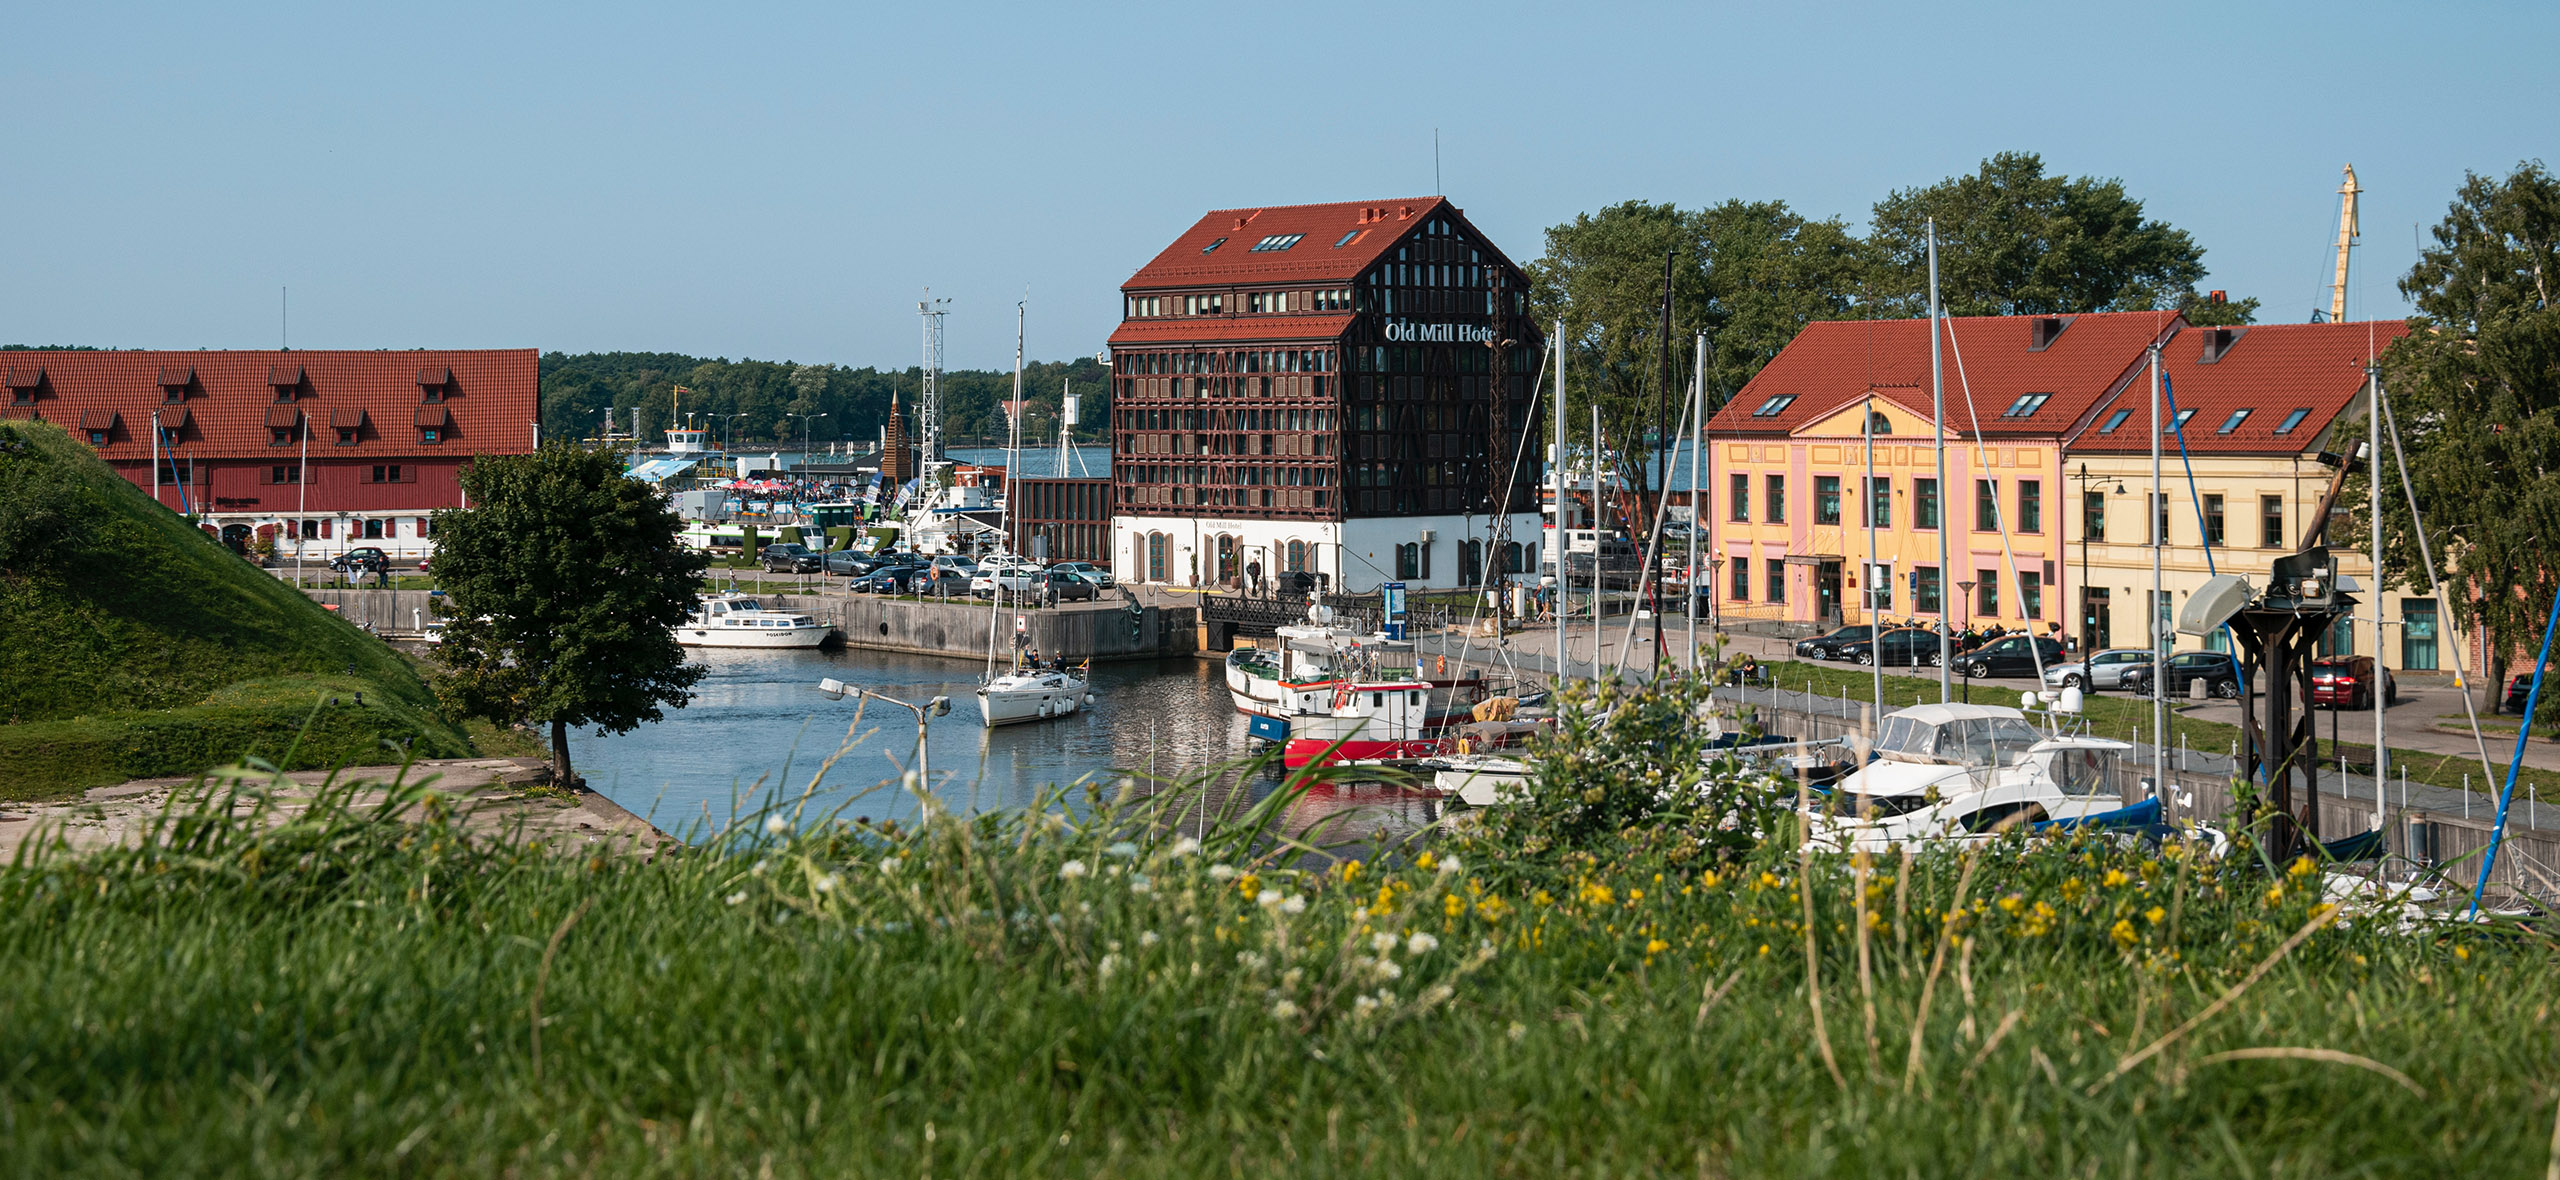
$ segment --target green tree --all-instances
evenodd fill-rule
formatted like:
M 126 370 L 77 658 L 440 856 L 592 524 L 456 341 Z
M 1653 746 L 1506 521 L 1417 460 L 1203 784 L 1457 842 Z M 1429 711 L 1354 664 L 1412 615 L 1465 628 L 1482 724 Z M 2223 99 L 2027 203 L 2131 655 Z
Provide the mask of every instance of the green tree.
M 441 652 L 447 670 L 436 679 L 437 692 L 457 711 L 503 724 L 548 721 L 556 780 L 575 783 L 567 742 L 569 727 L 593 725 L 617 734 L 662 717 L 662 706 L 683 707 L 704 669 L 688 662 L 672 631 L 695 606 L 705 558 L 678 542 L 682 521 L 650 487 L 626 477 L 620 452 L 554 444 L 528 456 L 478 456 L 460 475 L 469 508 L 435 513 L 436 573 L 455 614 Z
M 2560 281 L 2560 183 L 2538 162 L 2525 162 L 2503 180 L 2469 174 L 2400 290 L 2417 308 L 2409 334 L 2386 350 L 2381 366 L 2441 576 L 2488 640 L 2490 673 L 2479 686 L 2493 711 L 2500 704 L 2504 654 L 2538 644 L 2548 604 L 2560 590 L 2560 566 L 2550 556 L 2560 537 L 2560 310 L 2552 302 Z M 2386 558 L 2403 571 L 2418 569 L 2406 505 L 2385 494 Z M 2560 720 L 2560 702 L 2547 693 L 2542 721 Z
M 2203 249 L 2184 231 L 2143 217 L 2143 203 L 2129 196 L 2120 180 L 2048 175 L 2038 154 L 2007 152 L 1986 160 L 1975 175 L 1952 177 L 1927 187 L 1897 191 L 1875 205 L 1869 245 L 1875 316 L 1926 315 L 1928 269 L 1924 225 L 1934 217 L 1939 237 L 1941 301 L 1947 313 L 1958 315 L 2034 315 L 2176 308 L 2192 302 L 2196 283 L 2204 276 Z

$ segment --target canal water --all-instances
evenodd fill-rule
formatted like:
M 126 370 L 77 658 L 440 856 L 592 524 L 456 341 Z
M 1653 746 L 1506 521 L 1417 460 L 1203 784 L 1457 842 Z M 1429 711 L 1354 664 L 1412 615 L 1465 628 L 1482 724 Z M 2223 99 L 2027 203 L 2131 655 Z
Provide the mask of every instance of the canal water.
M 921 705 L 939 694 L 951 699 L 951 714 L 929 719 L 925 749 L 935 797 L 953 810 L 974 812 L 1025 807 L 1046 788 L 1096 781 L 1108 788 L 1125 772 L 1168 779 L 1249 754 L 1244 719 L 1231 707 L 1219 665 L 1194 659 L 1095 666 L 1095 702 L 1070 718 L 986 729 L 971 696 L 984 665 L 941 658 L 862 651 L 695 650 L 694 658 L 709 669 L 689 705 L 626 734 L 600 737 L 593 729 L 572 736 L 572 759 L 589 786 L 678 836 L 715 830 L 777 798 L 797 807 L 805 793 L 809 816 L 912 820 L 921 807 L 896 781 L 915 762 L 915 714 L 892 705 L 833 699 L 816 688 L 824 677 Z M 1437 801 L 1384 783 L 1318 787 L 1294 806 L 1288 827 L 1301 831 L 1326 816 L 1343 813 L 1327 834 L 1398 837 L 1437 817 Z M 1261 798 L 1281 784 L 1276 772 L 1247 779 L 1244 802 Z M 1081 810 L 1083 792 L 1070 792 L 1069 807 Z M 850 745 L 830 768 L 825 760 Z

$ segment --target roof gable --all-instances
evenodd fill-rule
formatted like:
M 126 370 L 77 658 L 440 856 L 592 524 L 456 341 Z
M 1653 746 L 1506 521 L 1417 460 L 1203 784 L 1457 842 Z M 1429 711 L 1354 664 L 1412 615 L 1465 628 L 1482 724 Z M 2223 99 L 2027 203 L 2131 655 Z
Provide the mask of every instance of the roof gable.
M 1794 437 L 1823 437 L 1855 440 L 1865 438 L 1865 413 L 1869 407 L 1884 418 L 1884 428 L 1878 432 L 1877 438 L 1924 439 L 1933 438 L 1926 391 L 1908 387 L 1892 387 L 1863 392 L 1825 413 L 1820 411 L 1789 432 Z

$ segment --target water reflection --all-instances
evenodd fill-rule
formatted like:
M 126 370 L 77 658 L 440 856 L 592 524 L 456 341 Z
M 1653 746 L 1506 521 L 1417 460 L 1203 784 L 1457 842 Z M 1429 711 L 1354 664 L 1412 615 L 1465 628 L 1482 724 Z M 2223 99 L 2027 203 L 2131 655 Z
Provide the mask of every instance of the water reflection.
M 805 793 L 808 814 L 911 821 L 921 806 L 895 783 L 916 759 L 915 718 L 909 710 L 876 702 L 837 701 L 815 690 L 825 676 L 912 703 L 948 695 L 953 713 L 930 721 L 925 751 L 937 799 L 959 811 L 1028 807 L 1046 787 L 1092 781 L 1109 790 L 1123 772 L 1166 779 L 1247 754 L 1245 720 L 1230 707 L 1218 666 L 1197 659 L 1095 666 L 1096 702 L 1071 718 L 988 730 L 979 722 L 972 693 L 981 667 L 967 662 L 894 653 L 708 650 L 695 655 L 708 669 L 692 703 L 628 734 L 602 738 L 590 730 L 572 737 L 572 758 L 590 785 L 669 832 L 716 828 L 776 797 L 797 806 Z M 1339 814 L 1322 834 L 1325 841 L 1405 836 L 1436 819 L 1438 801 L 1381 782 L 1320 785 L 1292 808 L 1284 826 L 1295 832 Z M 1239 808 L 1265 797 L 1281 783 L 1277 771 L 1243 778 Z M 1070 790 L 1066 805 L 1082 810 L 1085 793 Z

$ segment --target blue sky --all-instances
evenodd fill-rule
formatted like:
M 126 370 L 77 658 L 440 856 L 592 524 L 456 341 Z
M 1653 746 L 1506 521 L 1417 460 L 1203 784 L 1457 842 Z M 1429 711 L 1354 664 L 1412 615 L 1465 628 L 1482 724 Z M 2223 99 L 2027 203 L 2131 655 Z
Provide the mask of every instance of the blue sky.
M 1009 365 L 1015 301 L 1028 297 L 1035 359 L 1094 352 L 1119 314 L 1116 286 L 1204 209 L 1429 193 L 1437 126 L 1445 191 L 1519 261 L 1540 253 L 1542 227 L 1618 200 L 1783 199 L 1806 213 L 1862 221 L 1879 196 L 1969 169 L 1997 150 L 2039 151 L 2055 171 L 2121 177 L 2151 213 L 2198 236 L 2215 286 L 2266 301 L 2263 319 L 2292 321 L 2325 304 L 2340 165 L 2353 161 L 2367 190 L 2349 316 L 2397 316 L 2416 223 L 2434 223 L 2466 169 L 2496 174 L 2551 153 L 2553 78 L 2535 71 L 2560 33 L 2560 5 L 2465 4 L 2406 11 L 2374 4 L 1536 6 L 1408 3 L 1095 7 L 1044 4 L 674 5 L 21 6 L 0 23 L 6 282 L 0 282 L 0 341 L 138 347 L 273 347 L 280 287 L 289 286 L 295 347 L 517 347 L 654 350 L 896 366 L 915 363 L 921 289 L 952 298 L 948 364 Z

